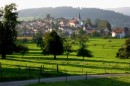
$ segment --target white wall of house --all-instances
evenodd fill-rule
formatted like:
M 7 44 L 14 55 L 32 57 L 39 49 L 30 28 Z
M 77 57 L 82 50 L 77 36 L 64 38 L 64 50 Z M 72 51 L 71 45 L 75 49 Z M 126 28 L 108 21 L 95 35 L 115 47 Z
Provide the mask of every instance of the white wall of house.
M 69 23 L 70 26 L 74 26 L 75 27 L 76 26 L 75 23 Z
M 119 33 L 112 32 L 112 37 L 116 37 L 123 38 L 125 37 L 125 32 Z
M 112 32 L 112 37 L 116 37 L 116 33 L 114 32 Z

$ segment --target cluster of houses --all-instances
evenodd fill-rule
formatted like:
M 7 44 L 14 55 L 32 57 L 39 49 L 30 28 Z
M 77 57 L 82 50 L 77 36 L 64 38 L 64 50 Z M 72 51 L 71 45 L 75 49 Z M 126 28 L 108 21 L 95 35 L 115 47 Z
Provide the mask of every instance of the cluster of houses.
M 54 29 L 60 30 L 65 33 L 68 33 L 70 35 L 74 32 L 75 32 L 80 29 L 82 28 L 85 32 L 86 31 L 87 34 L 94 32 L 101 32 L 95 28 L 92 27 L 88 24 L 86 24 L 81 20 L 80 13 L 76 19 L 75 18 L 69 19 L 64 18 L 60 17 L 62 18 L 57 18 L 55 19 L 54 17 L 50 17 L 49 19 L 47 18 L 34 20 L 32 21 L 25 21 L 23 22 L 19 25 L 18 26 L 19 30 L 18 28 L 18 33 L 22 35 L 23 37 L 23 35 L 27 36 L 31 36 L 35 35 L 38 31 L 42 31 L 43 33 L 45 32 L 52 31 Z M 114 37 L 119 38 L 123 38 L 127 36 L 129 36 L 130 32 L 130 28 L 124 27 L 126 28 L 113 28 L 111 32 L 113 38 Z M 106 27 L 104 30 L 104 33 L 108 33 L 109 31 Z
M 114 28 L 112 31 L 112 37 L 120 38 L 129 37 L 130 37 L 130 28 L 126 27 L 120 28 L 116 27 L 118 28 Z

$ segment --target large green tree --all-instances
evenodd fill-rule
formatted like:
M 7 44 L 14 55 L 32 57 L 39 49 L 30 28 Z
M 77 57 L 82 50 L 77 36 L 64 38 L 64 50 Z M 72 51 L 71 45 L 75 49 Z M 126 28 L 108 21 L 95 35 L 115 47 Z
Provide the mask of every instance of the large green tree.
M 17 20 L 18 16 L 18 12 L 17 14 L 16 9 L 17 11 L 16 6 L 13 2 L 12 4 L 6 5 L 2 10 L 1 8 L 2 15 L 0 23 L 0 52 L 2 56 L 2 59 L 5 59 L 6 58 L 6 54 L 8 54 L 8 53 L 13 51 L 14 50 L 15 42 L 17 35 L 16 26 L 18 22 Z
M 34 41 L 32 42 L 34 42 L 38 45 L 36 46 L 40 47 L 42 50 L 44 46 L 43 37 L 42 39 L 43 33 L 40 31 L 38 31 L 34 36 L 32 40 Z
M 127 58 L 127 60 L 130 56 L 130 38 L 126 40 L 124 46 L 121 47 L 116 54 L 118 56 L 116 57 L 123 58 Z
M 45 42 L 44 40 L 45 44 L 43 51 L 43 54 L 45 52 L 49 54 L 53 54 L 54 55 L 54 59 L 56 59 L 56 55 L 59 55 L 63 53 L 63 42 L 60 36 L 54 31 L 51 32 L 46 34 L 45 37 Z

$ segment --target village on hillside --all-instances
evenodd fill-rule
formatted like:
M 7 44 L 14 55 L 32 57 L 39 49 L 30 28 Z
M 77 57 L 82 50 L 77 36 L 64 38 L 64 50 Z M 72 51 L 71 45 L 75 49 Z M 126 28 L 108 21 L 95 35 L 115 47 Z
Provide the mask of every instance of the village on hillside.
M 112 27 L 112 25 L 106 20 L 101 20 L 99 19 L 95 25 L 93 23 L 92 25 L 91 19 L 82 20 L 81 15 L 80 17 L 80 12 L 78 15 L 77 13 L 77 18 L 75 18 L 67 19 L 62 17 L 58 18 L 51 17 L 51 15 L 49 14 L 46 15 L 46 18 L 42 19 L 38 18 L 40 19 L 29 21 L 22 21 L 18 26 L 18 35 L 21 36 L 34 36 L 37 32 L 41 31 L 43 33 L 48 32 L 54 30 L 56 30 L 60 36 L 61 35 L 68 36 L 74 33 L 78 34 L 79 30 L 81 30 L 81 29 L 86 32 L 86 34 L 92 37 L 101 37 L 110 35 L 108 36 L 110 37 L 119 38 L 130 37 L 130 28 L 126 27 Z

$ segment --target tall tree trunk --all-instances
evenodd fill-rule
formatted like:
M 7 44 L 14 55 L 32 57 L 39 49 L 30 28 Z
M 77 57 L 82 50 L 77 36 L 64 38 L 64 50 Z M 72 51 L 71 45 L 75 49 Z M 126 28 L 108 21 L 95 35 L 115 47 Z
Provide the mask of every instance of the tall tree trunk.
M 84 55 L 83 57 L 83 62 L 84 60 Z
M 68 58 L 68 52 L 67 54 L 67 60 Z
M 4 53 L 2 53 L 2 59 L 6 59 L 6 54 Z
M 54 54 L 54 58 L 56 61 L 56 54 Z

